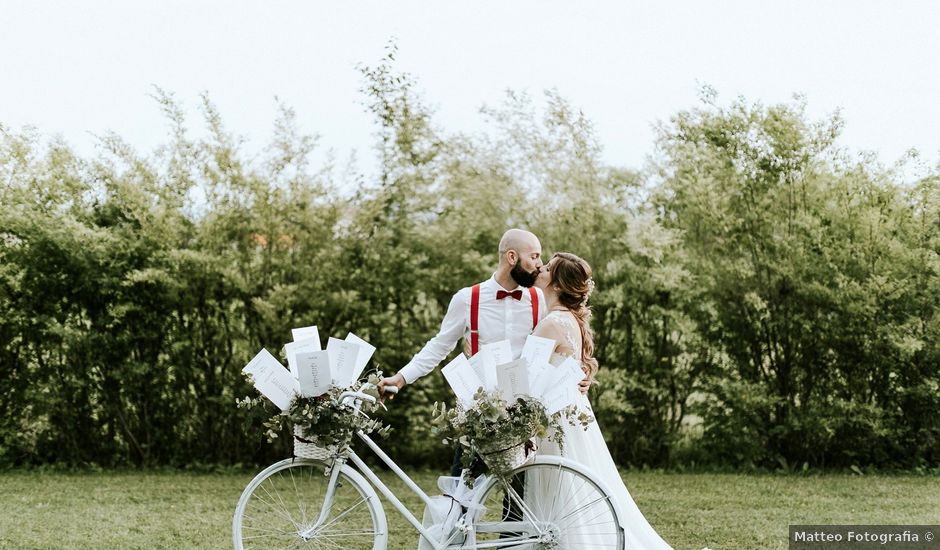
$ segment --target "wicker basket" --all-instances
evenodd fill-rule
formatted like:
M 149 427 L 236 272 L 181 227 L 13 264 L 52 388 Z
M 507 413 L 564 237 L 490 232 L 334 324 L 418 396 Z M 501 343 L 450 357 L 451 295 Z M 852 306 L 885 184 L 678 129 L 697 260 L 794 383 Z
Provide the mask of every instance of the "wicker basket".
M 529 440 L 521 441 L 503 441 L 489 442 L 479 446 L 479 454 L 490 470 L 497 475 L 505 474 L 522 465 L 535 456 L 535 445 Z
M 337 455 L 336 449 L 331 447 L 324 447 L 320 445 L 313 439 L 304 438 L 301 428 L 295 425 L 293 429 L 294 437 L 294 455 L 299 458 L 303 458 L 326 461 L 331 459 Z

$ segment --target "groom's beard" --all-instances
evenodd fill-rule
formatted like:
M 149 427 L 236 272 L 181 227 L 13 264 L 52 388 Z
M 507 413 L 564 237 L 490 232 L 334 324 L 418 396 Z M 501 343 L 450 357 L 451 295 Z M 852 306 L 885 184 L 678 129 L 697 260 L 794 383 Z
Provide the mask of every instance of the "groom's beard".
M 521 286 L 529 288 L 534 285 L 538 276 L 538 269 L 531 273 L 526 271 L 525 271 L 521 264 L 520 260 L 511 268 L 510 275 L 515 282 Z

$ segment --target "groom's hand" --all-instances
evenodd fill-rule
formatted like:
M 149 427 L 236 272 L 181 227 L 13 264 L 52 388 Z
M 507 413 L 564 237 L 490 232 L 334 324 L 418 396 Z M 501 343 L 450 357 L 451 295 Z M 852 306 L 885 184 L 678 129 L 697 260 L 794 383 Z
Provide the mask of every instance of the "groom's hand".
M 395 374 L 394 376 L 382 378 L 377 385 L 380 398 L 383 403 L 386 398 L 390 400 L 393 399 L 398 390 L 404 387 L 406 384 L 404 377 L 400 374 Z M 387 391 L 386 387 L 394 387 L 396 390 Z

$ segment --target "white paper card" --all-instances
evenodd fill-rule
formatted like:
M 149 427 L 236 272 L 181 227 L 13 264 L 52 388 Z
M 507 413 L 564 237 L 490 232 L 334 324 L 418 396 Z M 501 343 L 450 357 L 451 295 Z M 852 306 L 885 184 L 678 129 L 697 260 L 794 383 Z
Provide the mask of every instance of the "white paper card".
M 316 339 L 319 344 L 319 338 L 318 329 L 316 325 L 305 327 L 295 328 L 291 329 L 293 341 L 298 341 L 310 339 Z
M 303 352 L 320 351 L 321 349 L 320 343 L 318 338 L 309 338 L 292 342 L 285 345 L 285 353 L 287 357 L 288 364 L 291 373 L 294 377 L 299 379 L 299 373 L 297 367 L 296 355 Z
M 513 360 L 511 346 L 509 340 L 504 340 L 481 346 L 481 350 L 488 349 L 492 355 L 494 364 L 498 366 L 504 364 L 511 362 Z
M 554 350 L 556 345 L 556 340 L 532 335 L 529 335 L 524 345 L 521 357 L 525 358 L 530 364 L 537 364 L 548 363 Z
M 327 349 L 330 359 L 330 368 L 332 376 L 333 384 L 340 388 L 346 388 L 352 385 L 355 380 L 356 359 L 360 348 L 357 344 L 330 337 L 328 341 Z
M 576 385 L 580 380 L 584 378 L 584 373 L 580 369 L 577 362 L 573 360 L 566 360 L 557 366 L 549 365 L 546 371 L 546 382 L 542 393 L 546 394 L 554 387 Z
M 570 386 L 571 385 L 577 386 L 587 375 L 582 369 L 578 361 L 569 357 L 564 360 L 558 367 L 560 369 L 565 373 L 565 378 L 563 384 Z
M 578 392 L 576 387 L 564 385 L 556 385 L 548 389 L 542 399 L 543 404 L 546 408 L 546 412 L 550 415 L 555 413 L 573 404 L 577 404 L 577 398 Z
M 502 398 L 511 403 L 517 395 L 529 395 L 530 391 L 528 377 L 528 362 L 521 358 L 506 364 L 496 366 L 497 376 L 497 386 Z
M 352 380 L 354 382 L 359 379 L 367 364 L 376 350 L 376 348 L 351 332 L 346 336 L 345 341 L 353 343 L 360 347 L 356 357 L 356 363 Z
M 295 357 L 301 394 L 309 397 L 315 397 L 321 395 L 327 391 L 332 381 L 329 352 L 320 350 L 298 352 Z
M 287 410 L 294 395 L 299 392 L 299 383 L 267 349 L 262 349 L 246 366 L 242 371 L 251 375 L 256 389 L 282 410 Z
M 482 347 L 475 356 L 469 359 L 469 364 L 481 382 L 486 391 L 494 390 L 497 386 L 496 364 L 494 360 L 491 348 Z
M 570 405 L 579 405 L 580 395 L 579 384 L 586 376 L 578 361 L 572 358 L 566 358 L 562 363 L 556 366 L 549 365 L 546 374 L 547 384 L 544 388 L 540 397 L 548 413 L 552 414 Z
M 448 365 L 442 368 L 442 373 L 456 395 L 460 403 L 467 407 L 473 404 L 473 396 L 482 385 L 482 383 L 472 368 L 470 367 L 469 362 L 463 354 L 458 354 Z
M 541 398 L 548 388 L 552 375 L 555 371 L 555 367 L 547 363 L 540 364 L 529 364 L 529 379 L 530 389 L 532 397 Z

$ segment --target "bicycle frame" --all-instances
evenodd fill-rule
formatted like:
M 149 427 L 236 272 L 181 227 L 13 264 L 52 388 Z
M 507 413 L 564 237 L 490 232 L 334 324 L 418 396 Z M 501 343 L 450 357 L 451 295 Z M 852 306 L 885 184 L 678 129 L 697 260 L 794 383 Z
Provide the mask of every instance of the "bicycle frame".
M 452 533 L 444 533 L 440 540 L 433 536 L 416 517 L 356 453 L 351 448 L 345 458 L 337 458 L 332 466 L 331 477 L 320 516 L 316 522 L 302 534 L 311 533 L 321 526 L 329 514 L 340 470 L 345 466 L 347 460 L 351 461 L 360 474 L 364 476 L 420 534 L 433 544 L 436 550 L 444 550 L 454 543 L 461 532 L 458 528 Z M 509 548 L 538 542 L 532 536 L 542 536 L 543 529 L 531 521 L 524 520 L 517 522 L 508 521 L 494 524 L 486 531 L 497 532 L 532 533 L 527 536 L 513 536 L 495 541 L 487 541 L 477 544 L 476 548 Z M 428 506 L 431 506 L 431 498 L 366 434 L 360 431 L 356 434 L 395 474 L 414 493 Z M 523 509 L 528 508 L 513 490 L 510 495 Z

